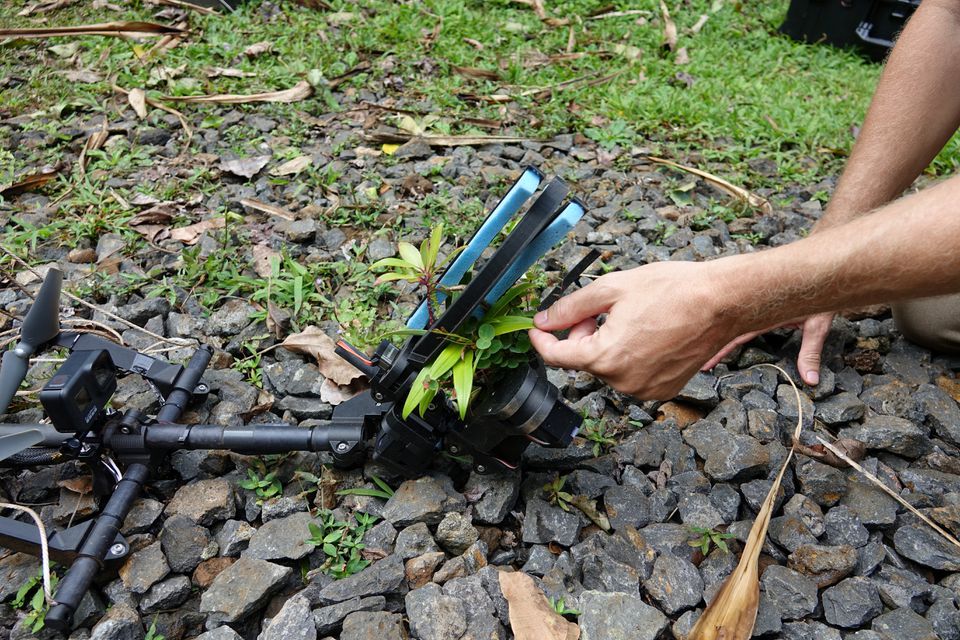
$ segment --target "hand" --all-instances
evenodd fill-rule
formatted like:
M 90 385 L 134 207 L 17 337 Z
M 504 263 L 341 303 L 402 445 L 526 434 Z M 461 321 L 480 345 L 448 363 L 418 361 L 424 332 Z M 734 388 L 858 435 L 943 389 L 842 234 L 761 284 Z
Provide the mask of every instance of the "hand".
M 530 330 L 531 342 L 547 364 L 564 368 L 585 370 L 603 379 L 619 391 L 645 399 L 668 399 L 674 396 L 712 354 L 743 330 L 736 319 L 725 314 L 723 309 L 730 308 L 730 291 L 724 291 L 717 274 L 719 260 L 708 263 L 663 262 L 602 276 L 588 286 L 558 300 L 551 308 L 535 317 L 536 328 Z M 562 340 L 547 332 L 570 329 L 567 339 Z M 598 327 L 596 317 L 607 313 L 606 321 Z
M 712 369 L 729 353 L 739 346 L 747 343 L 757 336 L 777 328 L 789 327 L 802 329 L 802 338 L 801 345 L 797 360 L 797 368 L 803 381 L 810 386 L 816 386 L 819 381 L 822 348 L 832 326 L 833 313 L 824 313 L 810 316 L 804 319 L 792 321 L 760 330 L 743 334 L 731 341 L 718 352 L 703 366 L 702 370 Z

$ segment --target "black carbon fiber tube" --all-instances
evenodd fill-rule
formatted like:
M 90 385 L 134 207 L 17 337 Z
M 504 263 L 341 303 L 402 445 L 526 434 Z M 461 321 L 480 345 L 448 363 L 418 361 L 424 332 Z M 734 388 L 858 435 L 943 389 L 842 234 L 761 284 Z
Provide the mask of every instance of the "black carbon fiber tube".
M 332 451 L 341 442 L 353 443 L 362 437 L 362 432 L 357 425 L 321 425 L 311 428 L 301 428 L 290 425 L 252 425 L 244 427 L 226 427 L 218 425 L 189 425 L 157 424 L 145 428 L 145 440 L 149 449 L 222 449 L 247 454 L 285 453 L 291 451 Z
M 126 470 L 110 498 L 79 549 L 78 556 L 59 584 L 55 594 L 56 604 L 51 607 L 45 618 L 46 624 L 57 631 L 65 632 L 70 630 L 73 616 L 79 604 L 97 573 L 101 571 L 103 560 L 121 528 L 125 518 L 139 494 L 144 483 L 149 475 L 148 466 L 141 464 L 132 464 Z

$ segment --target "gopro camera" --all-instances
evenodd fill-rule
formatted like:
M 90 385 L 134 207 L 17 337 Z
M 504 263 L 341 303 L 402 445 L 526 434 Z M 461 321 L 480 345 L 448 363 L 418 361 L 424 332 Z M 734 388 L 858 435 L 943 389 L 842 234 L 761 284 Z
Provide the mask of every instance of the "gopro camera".
M 117 379 L 114 366 L 108 350 L 74 351 L 42 389 L 38 397 L 57 431 L 69 433 L 86 432 L 96 427 L 117 387 Z

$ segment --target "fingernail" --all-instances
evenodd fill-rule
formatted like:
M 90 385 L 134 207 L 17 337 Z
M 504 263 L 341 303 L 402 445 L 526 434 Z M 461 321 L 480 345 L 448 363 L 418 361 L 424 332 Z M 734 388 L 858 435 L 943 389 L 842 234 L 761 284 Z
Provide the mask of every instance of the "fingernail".
M 534 322 L 536 325 L 540 325 L 546 322 L 548 318 L 548 315 L 546 311 L 539 311 L 534 317 Z
M 807 376 L 810 386 L 815 386 L 819 384 L 819 372 L 814 370 L 808 371 Z

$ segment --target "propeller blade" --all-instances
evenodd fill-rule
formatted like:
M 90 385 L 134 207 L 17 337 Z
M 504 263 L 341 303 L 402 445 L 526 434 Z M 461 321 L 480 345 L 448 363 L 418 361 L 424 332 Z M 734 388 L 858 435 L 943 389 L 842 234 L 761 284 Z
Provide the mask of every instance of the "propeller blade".
M 24 319 L 21 329 L 21 345 L 29 347 L 31 355 L 41 345 L 51 340 L 57 336 L 60 330 L 59 319 L 59 304 L 62 282 L 62 272 L 56 269 L 50 269 L 47 274 L 33 304 Z
M 27 430 L 0 436 L 0 460 L 3 460 L 22 451 L 27 448 L 40 443 L 43 439 L 43 435 L 39 430 L 33 429 L 27 429 Z
M 3 355 L 0 367 L 0 415 L 4 414 L 8 406 L 26 375 L 28 370 L 28 360 L 26 357 L 22 358 L 13 350 L 7 350 Z

